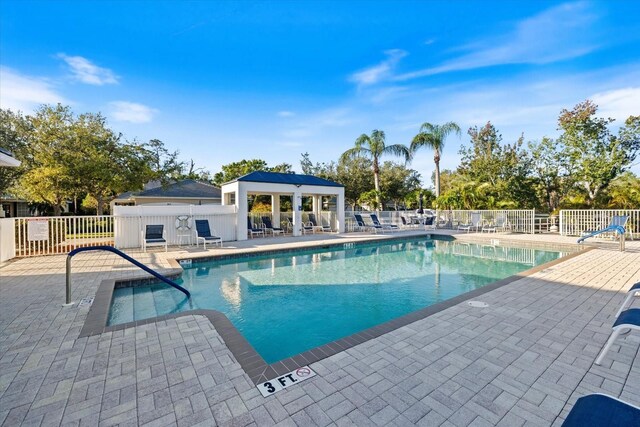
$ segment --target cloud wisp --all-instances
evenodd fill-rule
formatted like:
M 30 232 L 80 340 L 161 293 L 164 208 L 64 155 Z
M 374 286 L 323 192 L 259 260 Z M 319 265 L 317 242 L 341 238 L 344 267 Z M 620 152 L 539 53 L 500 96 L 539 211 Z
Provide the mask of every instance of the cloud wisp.
M 108 84 L 117 84 L 119 77 L 110 69 L 97 66 L 89 60 L 80 56 L 69 56 L 63 53 L 59 53 L 57 57 L 63 60 L 69 67 L 74 79 L 80 82 L 87 84 L 100 86 Z
M 582 56 L 598 48 L 598 43 L 588 36 L 593 33 L 592 26 L 597 16 L 590 11 L 586 3 L 578 2 L 558 5 L 517 23 L 513 32 L 494 38 L 488 38 L 461 48 L 468 53 L 437 66 L 395 76 L 393 80 L 402 81 L 448 72 L 466 70 L 505 64 L 545 64 Z
M 374 66 L 361 70 L 353 74 L 349 78 L 349 80 L 361 86 L 371 85 L 391 77 L 394 70 L 399 61 L 408 54 L 406 51 L 398 49 L 392 49 L 384 52 L 387 58 L 378 64 Z
M 598 115 L 604 117 L 610 117 L 615 119 L 621 125 L 629 116 L 640 114 L 640 87 L 626 87 L 618 89 L 597 93 L 590 97 L 599 108 Z
M 32 112 L 37 106 L 43 104 L 55 104 L 57 103 L 70 104 L 62 95 L 58 94 L 50 80 L 43 78 L 24 75 L 10 68 L 0 66 L 0 100 L 0 107 L 28 113 Z
M 138 124 L 151 122 L 153 118 L 159 111 L 155 109 L 142 104 L 126 101 L 114 101 L 109 103 L 109 108 L 111 115 L 115 121 L 134 123 Z

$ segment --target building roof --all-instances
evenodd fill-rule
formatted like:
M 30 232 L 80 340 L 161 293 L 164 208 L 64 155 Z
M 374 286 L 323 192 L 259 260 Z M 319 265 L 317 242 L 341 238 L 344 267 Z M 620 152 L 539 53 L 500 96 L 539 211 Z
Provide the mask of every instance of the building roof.
M 138 192 L 128 192 L 117 195 L 116 200 L 124 200 L 134 198 L 167 198 L 210 199 L 221 199 L 221 190 L 209 184 L 189 179 L 169 184 L 165 187 L 156 187 Z
M 260 182 L 281 184 L 304 185 L 338 187 L 344 187 L 343 185 L 335 182 L 311 175 L 306 175 L 285 173 L 281 173 L 260 171 L 255 171 L 240 177 L 230 182 L 240 181 L 247 182 Z

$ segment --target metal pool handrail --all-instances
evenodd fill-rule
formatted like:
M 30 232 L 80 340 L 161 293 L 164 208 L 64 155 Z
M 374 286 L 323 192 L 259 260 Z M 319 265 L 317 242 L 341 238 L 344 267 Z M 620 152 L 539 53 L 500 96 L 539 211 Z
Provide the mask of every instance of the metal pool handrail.
M 92 251 L 99 250 L 108 251 L 118 255 L 128 261 L 160 280 L 184 293 L 190 299 L 190 292 L 166 277 L 160 274 L 114 247 L 108 246 L 94 246 L 92 247 L 85 247 L 77 248 L 69 252 L 66 261 L 66 303 L 62 306 L 72 306 L 71 297 L 71 258 L 78 253 L 86 251 Z

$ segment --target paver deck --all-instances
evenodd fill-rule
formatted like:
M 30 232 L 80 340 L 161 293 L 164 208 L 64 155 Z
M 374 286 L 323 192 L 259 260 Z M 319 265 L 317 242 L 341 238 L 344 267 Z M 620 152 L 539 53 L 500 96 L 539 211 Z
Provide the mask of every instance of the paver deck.
M 616 246 L 603 241 L 598 248 L 484 294 L 481 299 L 490 306 L 477 309 L 462 303 L 311 365 L 318 376 L 263 399 L 206 317 L 191 315 L 78 339 L 88 307 L 64 308 L 64 255 L 16 260 L 0 267 L 0 422 L 3 426 L 30 425 L 328 425 L 367 425 L 484 426 L 559 425 L 578 396 L 601 391 L 640 405 L 640 335 L 631 333 L 618 340 L 601 367 L 592 363 L 606 340 L 625 290 L 640 279 L 640 242 L 629 241 L 625 253 L 618 252 Z M 110 254 L 86 253 L 73 258 L 73 300 L 94 295 L 101 280 L 138 274 L 134 268 Z M 274 248 L 288 244 L 370 238 L 361 234 L 248 240 L 210 253 L 250 251 L 265 245 Z M 134 257 L 161 270 L 169 267 L 168 258 L 202 255 L 204 251 L 192 249 L 171 252 L 133 253 Z M 573 243 L 575 239 L 546 236 L 489 235 L 469 234 L 460 239 L 501 239 Z

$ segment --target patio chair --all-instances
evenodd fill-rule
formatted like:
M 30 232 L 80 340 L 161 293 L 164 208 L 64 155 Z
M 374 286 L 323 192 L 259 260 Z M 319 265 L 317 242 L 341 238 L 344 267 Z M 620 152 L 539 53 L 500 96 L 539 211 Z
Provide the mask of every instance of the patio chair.
M 624 311 L 619 315 L 613 325 L 613 330 L 607 342 L 594 362 L 596 365 L 600 365 L 612 345 L 620 334 L 628 329 L 631 330 L 640 330 L 640 308 L 632 308 Z
M 402 225 L 400 226 L 403 228 L 415 228 L 416 224 L 413 224 L 410 218 L 408 221 L 404 216 L 399 217 L 401 218 Z
M 482 216 L 480 213 L 476 212 L 472 212 L 471 215 L 471 219 L 470 223 L 466 224 L 462 224 L 458 225 L 458 230 L 465 230 L 469 232 L 473 229 L 478 232 L 481 228 Z
M 206 250 L 206 243 L 208 242 L 216 244 L 220 243 L 220 247 L 222 247 L 222 238 L 218 236 L 212 235 L 210 229 L 208 220 L 195 220 L 196 228 L 196 243 L 198 247 L 200 241 L 202 241 L 204 249 Z
M 302 221 L 301 228 L 303 234 L 311 233 L 315 234 L 315 230 L 313 226 L 310 224 L 306 224 Z M 287 218 L 288 223 L 287 225 L 292 231 L 294 228 L 293 222 L 291 218 Z
M 165 253 L 167 250 L 167 243 L 164 225 L 146 225 L 144 231 L 141 231 L 142 242 L 142 246 L 143 252 L 147 252 L 146 251 L 147 246 L 165 246 Z
M 423 223 L 425 231 L 431 229 L 431 230 L 435 230 L 436 229 L 435 218 L 436 220 L 435 216 L 428 216 L 424 218 Z
M 616 318 L 620 316 L 620 314 L 630 306 L 633 297 L 639 297 L 640 295 L 640 282 L 638 282 L 633 285 L 632 286 L 627 293 L 626 297 L 616 315 Z
M 252 224 L 251 220 L 248 216 L 247 218 L 248 224 L 247 223 L 248 227 L 247 229 L 250 237 L 253 238 L 254 235 L 259 235 L 261 234 L 264 238 L 264 231 L 262 228 L 258 228 L 253 225 L 255 224 Z
M 640 408 L 618 399 L 604 394 L 597 393 L 581 397 L 576 402 L 561 427 L 578 427 L 591 426 L 595 427 L 618 426 L 636 426 L 640 425 Z
M 279 234 L 284 234 L 284 230 L 282 228 L 278 227 L 274 227 L 272 224 L 270 217 L 266 216 L 262 216 L 261 218 L 262 220 L 263 228 L 265 231 L 265 235 L 267 231 L 268 232 L 271 232 L 273 236 L 274 235 Z
M 370 225 L 365 223 L 364 220 L 360 214 L 354 214 L 354 218 L 355 218 L 358 225 L 359 230 L 363 231 L 364 230 L 368 230 L 366 229 L 373 230 L 377 234 L 378 230 L 384 233 L 384 228 L 380 225 L 376 226 L 375 224 Z
M 370 216 L 374 226 L 379 226 L 383 228 L 383 229 L 394 230 L 399 230 L 399 229 L 398 225 L 394 224 L 384 224 L 380 222 L 376 214 L 371 214 Z
M 308 216 L 309 222 L 314 229 L 324 232 L 332 232 L 332 230 L 330 226 L 323 224 L 319 225 L 316 219 L 316 218 L 315 214 L 311 213 Z

